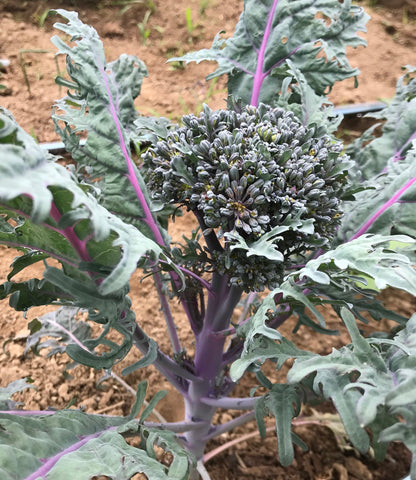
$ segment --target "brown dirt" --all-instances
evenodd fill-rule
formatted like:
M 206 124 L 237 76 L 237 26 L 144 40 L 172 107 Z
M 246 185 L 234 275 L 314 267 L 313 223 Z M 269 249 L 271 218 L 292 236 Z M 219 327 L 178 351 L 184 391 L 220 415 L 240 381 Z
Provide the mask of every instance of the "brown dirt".
M 91 24 L 97 29 L 104 43 L 108 59 L 114 59 L 122 53 L 137 54 L 149 68 L 149 78 L 145 80 L 137 106 L 142 113 L 162 115 L 175 119 L 188 112 L 197 112 L 204 101 L 214 108 L 224 107 L 225 80 L 219 80 L 211 89 L 203 79 L 215 66 L 205 63 L 181 69 L 166 63 L 167 58 L 191 50 L 208 47 L 218 30 L 224 29 L 231 34 L 242 7 L 241 0 L 210 1 L 204 15 L 199 12 L 200 2 L 194 0 L 154 1 L 155 9 L 149 20 L 150 36 L 144 46 L 137 26 L 143 19 L 148 8 L 137 4 L 122 15 L 122 7 L 111 7 L 111 1 L 92 2 L 36 1 L 17 2 L 2 0 L 0 4 L 0 58 L 7 58 L 12 62 L 0 79 L 7 89 L 0 103 L 14 114 L 19 123 L 41 142 L 58 140 L 50 120 L 50 109 L 55 99 L 63 95 L 53 81 L 57 69 L 54 59 L 54 48 L 50 41 L 52 19 L 47 19 L 43 28 L 39 28 L 39 19 L 47 7 L 77 9 L 82 20 Z M 308 424 L 296 427 L 296 433 L 311 447 L 308 453 L 297 451 L 294 465 L 284 469 L 275 458 L 276 440 L 272 434 L 263 441 L 258 438 L 240 443 L 210 461 L 206 466 L 214 479 L 231 480 L 239 478 L 257 479 L 316 480 L 398 480 L 409 472 L 410 453 L 400 445 L 392 445 L 386 460 L 380 465 L 368 456 L 360 456 L 345 442 L 336 442 L 334 422 L 331 427 Z M 69 360 L 64 354 L 48 359 L 23 354 L 27 332 L 27 322 L 42 313 L 43 309 L 32 309 L 26 320 L 3 301 L 0 305 L 0 342 L 4 345 L 0 353 L 1 387 L 18 378 L 30 376 L 38 390 L 31 389 L 16 398 L 24 401 L 26 409 L 62 408 L 75 398 L 75 407 L 83 406 L 87 412 L 106 412 L 114 414 L 127 414 L 132 403 L 132 397 L 123 386 L 112 380 L 96 385 L 103 373 L 79 366 L 66 373 Z M 368 102 L 389 98 L 394 94 L 396 81 L 404 65 L 416 63 L 415 0 L 395 1 L 396 9 L 379 7 L 367 8 L 372 17 L 366 36 L 368 47 L 349 51 L 350 62 L 361 69 L 359 88 L 353 89 L 353 80 L 335 86 L 331 94 L 334 104 Z M 138 277 L 132 280 L 132 297 L 138 320 L 150 334 L 169 349 L 150 280 L 141 281 Z M 124 379 L 134 388 L 144 377 L 150 382 L 150 394 L 164 387 L 170 393 L 157 408 L 168 421 L 181 421 L 183 414 L 182 400 L 152 367 L 129 375 Z M 319 336 L 302 327 L 295 340 L 302 347 L 325 353 L 349 341 L 345 331 L 337 338 Z M 9 266 L 16 253 L 0 247 L 0 282 L 5 282 Z M 256 428 L 252 423 L 226 435 L 209 445 L 209 450 Z M 414 300 L 396 294 L 391 296 L 398 309 L 406 313 L 414 313 Z M 173 304 L 185 344 L 191 344 L 192 336 L 180 316 L 179 309 Z M 190 35 L 186 29 L 185 12 L 187 6 L 191 8 L 195 29 Z M 248 377 L 237 389 L 236 395 L 245 395 L 254 384 Z M 190 224 L 187 216 L 170 232 L 176 236 Z M 114 368 L 117 373 L 136 356 L 132 351 L 126 360 Z M 338 320 L 328 315 L 329 328 L 339 328 Z M 229 412 L 219 412 L 217 421 L 231 419 Z M 293 324 L 287 323 L 283 333 L 290 334 Z M 59 69 L 64 70 L 64 58 L 58 58 Z M 27 73 L 27 83 L 23 74 L 22 63 Z

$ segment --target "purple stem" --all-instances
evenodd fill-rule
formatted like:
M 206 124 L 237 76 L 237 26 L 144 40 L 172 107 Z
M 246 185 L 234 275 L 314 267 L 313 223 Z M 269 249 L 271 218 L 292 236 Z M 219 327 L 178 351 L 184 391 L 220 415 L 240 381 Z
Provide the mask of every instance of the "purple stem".
M 409 144 L 411 142 L 416 139 L 416 131 L 415 131 L 404 144 L 400 149 L 395 151 L 393 158 L 392 156 L 392 161 L 395 162 L 399 161 L 403 159 L 402 155 L 403 151 Z M 386 173 L 388 171 L 388 167 L 386 166 L 382 171 L 382 173 Z
M 409 188 L 416 182 L 416 177 L 414 177 L 410 180 L 389 199 L 377 212 L 372 215 L 356 233 L 353 237 L 351 237 L 350 241 L 355 239 L 359 237 L 365 233 L 372 225 L 377 219 L 381 215 L 401 197 L 406 191 Z
M 261 46 L 257 56 L 258 60 L 255 74 L 252 94 L 251 101 L 251 105 L 257 106 L 258 104 L 261 87 L 265 78 L 268 74 L 263 72 L 263 68 L 265 57 L 266 50 L 268 41 L 272 30 L 272 25 L 274 16 L 277 6 L 279 0 L 274 0 L 269 15 Z
M 81 260 L 87 262 L 91 262 L 91 258 L 87 250 L 86 246 L 86 242 L 79 239 L 75 232 L 74 227 L 68 227 L 60 231 L 64 236 L 71 244 L 77 253 Z M 58 223 L 62 215 L 54 203 L 52 203 L 50 214 L 53 220 Z
M 180 394 L 185 396 L 187 394 L 189 382 L 198 382 L 201 380 L 190 371 L 184 368 L 158 349 L 156 359 L 153 363 L 154 367 L 171 383 L 173 387 L 177 389 Z M 148 337 L 136 323 L 135 333 L 134 331 L 133 339 L 135 346 L 145 355 L 148 353 L 150 346 Z
M 212 291 L 210 283 L 190 270 L 184 267 L 177 265 L 177 268 L 183 272 L 183 273 L 188 275 L 192 277 L 201 283 L 201 285 L 209 291 Z M 164 264 L 169 265 L 168 261 L 160 260 L 160 263 Z
M 162 310 L 166 323 L 173 351 L 176 354 L 181 351 L 181 346 L 177 332 L 175 322 L 166 296 L 163 292 L 163 288 L 162 279 L 159 273 L 155 273 L 153 277 L 155 286 L 157 291 Z
M 57 259 L 57 260 L 68 264 L 74 267 L 79 266 L 73 262 L 69 259 L 60 256 L 56 254 L 40 248 L 36 247 L 36 250 L 47 254 L 51 257 Z M 33 246 L 15 242 L 8 242 L 2 241 L 2 244 L 7 245 L 13 247 L 21 247 L 29 249 L 33 249 Z M 3 207 L 9 210 L 14 212 L 20 216 L 30 219 L 30 216 L 26 213 L 18 209 L 13 209 L 6 205 L 0 204 Z M 40 225 L 50 230 L 54 231 L 62 235 L 62 230 L 55 227 L 44 222 Z
M 222 58 L 223 58 L 235 66 L 240 70 L 245 73 L 251 76 L 254 76 L 255 74 L 241 65 L 240 63 L 231 58 L 223 56 Z
M 250 411 L 239 416 L 223 424 L 213 426 L 211 430 L 205 439 L 207 441 L 217 437 L 224 433 L 228 432 L 239 426 L 244 425 L 249 422 L 255 419 L 255 415 L 254 411 Z M 206 461 L 204 456 L 204 462 Z
M 250 410 L 254 408 L 254 404 L 257 399 L 256 397 L 235 398 L 229 397 L 216 398 L 208 397 L 201 398 L 201 402 L 209 406 L 214 406 L 217 408 L 229 409 L 242 410 Z
M 109 111 L 112 117 L 118 134 L 121 150 L 126 162 L 128 172 L 126 176 L 130 182 L 136 194 L 144 213 L 144 221 L 148 226 L 152 232 L 157 243 L 161 246 L 166 246 L 162 235 L 155 221 L 141 189 L 136 175 L 134 166 L 126 145 L 118 117 L 118 113 L 114 104 L 106 73 L 104 67 L 100 65 L 99 68 L 101 74 L 107 91 L 109 104 Z
M 90 353 L 94 354 L 94 352 L 87 348 L 72 332 L 67 329 L 57 322 L 53 320 L 46 319 L 47 323 L 48 323 L 52 325 L 56 328 L 66 333 L 70 338 L 73 342 L 73 343 L 77 345 L 82 349 Z
M 195 430 L 200 428 L 200 424 L 196 422 L 189 423 L 184 421 L 180 422 L 165 422 L 161 423 L 157 422 L 146 422 L 142 422 L 145 427 L 152 428 L 159 428 L 167 430 L 168 429 L 175 433 L 181 433 L 187 431 Z M 5 411 L 0 411 L 0 415 L 7 414 L 5 415 L 28 416 L 46 416 L 51 415 L 65 411 L 70 411 L 79 412 L 79 410 L 50 410 L 40 411 L 10 410 Z M 84 414 L 86 415 L 90 415 L 98 417 L 119 418 L 118 416 L 102 414 L 93 414 Z M 136 434 L 132 434 L 133 436 Z
M 289 54 L 282 59 L 277 62 L 264 73 L 264 77 L 263 80 L 270 74 L 273 69 L 278 67 L 279 66 L 293 55 L 300 49 L 302 45 L 299 45 L 290 52 L 289 53 Z
M 416 139 L 416 130 L 409 138 L 405 144 L 399 149 L 401 150 L 396 151 L 393 158 L 393 162 L 395 162 L 402 159 L 401 155 L 403 151 L 409 144 L 411 142 L 415 139 Z
M 173 363 L 169 358 L 164 356 L 161 352 L 158 352 L 158 358 L 154 364 L 157 369 L 169 379 L 169 369 L 172 370 L 172 365 L 169 363 L 173 364 L 176 375 L 184 376 L 187 372 L 178 365 Z M 61 325 L 54 321 L 47 320 L 48 323 L 52 324 L 56 327 L 65 332 L 70 337 L 72 341 L 82 349 L 91 353 L 95 353 L 89 349 L 75 336 L 71 332 Z M 146 354 L 148 350 L 148 345 L 144 345 L 144 341 L 143 344 L 140 348 L 141 351 Z M 173 383 L 179 387 L 182 392 L 183 388 L 182 384 L 178 384 L 176 379 L 173 379 Z
M 247 315 L 252 304 L 255 300 L 257 296 L 257 292 L 250 292 L 245 299 L 244 303 L 244 307 L 239 317 L 238 323 L 236 324 L 241 325 L 247 321 Z
M 210 397 L 216 388 L 216 382 L 221 372 L 224 347 L 226 337 L 216 334 L 216 330 L 223 330 L 228 326 L 235 307 L 241 297 L 242 291 L 238 288 L 228 286 L 228 277 L 214 273 L 212 283 L 214 294 L 209 294 L 206 313 L 202 330 L 196 336 L 195 359 L 195 371 L 199 378 L 198 382 L 190 381 L 188 393 L 185 399 L 185 416 L 188 421 L 196 420 L 204 422 L 204 426 L 197 430 L 186 434 L 185 439 L 188 449 L 195 455 L 198 460 L 202 458 L 206 442 L 205 438 L 209 433 L 212 427 L 212 419 L 216 410 L 216 406 L 209 406 L 202 402 L 202 398 Z
M 161 246 L 167 248 L 163 237 L 148 205 L 145 197 L 137 178 L 134 165 L 126 145 L 118 117 L 118 113 L 114 104 L 110 88 L 105 70 L 103 66 L 99 66 L 100 71 L 107 91 L 109 104 L 109 110 L 117 130 L 121 150 L 126 162 L 128 172 L 126 176 L 133 188 L 139 201 L 144 213 L 144 221 L 150 229 L 157 243 Z M 178 353 L 181 349 L 180 343 L 172 314 L 164 317 L 165 319 L 173 350 Z M 171 277 L 177 289 L 181 290 L 181 283 L 177 273 L 170 272 Z M 187 316 L 190 322 L 192 322 L 192 317 L 185 302 L 183 300 L 182 305 Z M 161 285 L 161 279 L 159 278 L 156 288 Z M 160 274 L 155 273 L 156 277 Z M 165 306 L 168 306 L 166 301 Z

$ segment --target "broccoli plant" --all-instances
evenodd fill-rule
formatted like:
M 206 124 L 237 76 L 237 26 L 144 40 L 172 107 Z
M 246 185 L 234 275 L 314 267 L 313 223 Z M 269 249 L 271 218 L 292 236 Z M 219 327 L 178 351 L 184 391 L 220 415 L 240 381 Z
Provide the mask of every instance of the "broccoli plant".
M 73 161 L 64 166 L 42 150 L 5 109 L 0 112 L 0 243 L 20 251 L 0 292 L 16 310 L 25 311 L 36 304 L 60 306 L 31 324 L 30 348 L 49 348 L 52 354 L 64 349 L 75 362 L 109 372 L 133 348 L 142 353 L 140 360 L 124 369 L 123 375 L 152 364 L 184 398 L 185 419 L 176 423 L 153 423 L 146 420 L 163 393 L 159 392 L 144 406 L 146 382 L 138 384 L 136 400 L 129 417 L 93 415 L 76 410 L 33 412 L 19 409 L 10 396 L 28 385 L 22 380 L 1 390 L 0 469 L 4 478 L 35 479 L 89 479 L 100 475 L 121 480 L 142 472 L 149 478 L 210 478 L 205 466 L 207 441 L 255 418 L 261 434 L 265 433 L 265 416 L 275 416 L 279 461 L 286 466 L 294 460 L 294 444 L 308 448 L 290 428 L 303 403 L 332 399 L 353 445 L 363 454 L 372 448 L 381 459 L 390 440 L 402 441 L 415 453 L 413 340 L 414 322 L 386 308 L 376 295 L 388 286 L 416 294 L 414 186 L 416 113 L 414 70 L 410 68 L 399 82 L 397 97 L 379 117 L 386 119 L 381 137 L 373 138 L 370 130 L 346 152 L 333 133 L 339 123 L 325 94 L 335 82 L 359 74 L 348 64 L 344 48 L 365 43 L 356 33 L 364 30 L 368 15 L 348 1 L 247 1 L 233 37 L 225 40 L 217 36 L 211 49 L 185 55 L 181 61 L 217 60 L 219 67 L 213 75 L 228 74 L 228 108 L 214 112 L 206 105 L 199 116 L 185 115 L 179 125 L 139 115 L 134 104 L 147 70 L 139 58 L 125 55 L 107 64 L 99 35 L 73 12 L 57 10 L 68 22 L 54 25 L 72 38 L 69 45 L 57 36 L 51 40 L 67 58 L 68 77 L 56 81 L 68 88 L 68 95 L 57 102 L 51 117 Z M 294 314 L 300 326 L 333 336 L 338 332 L 327 328 L 320 306 L 331 307 L 350 332 L 352 343 L 324 357 L 300 349 L 282 335 L 278 328 Z M 163 350 L 137 320 L 128 294 L 130 277 L 138 268 L 153 278 L 172 351 Z M 179 245 L 171 241 L 166 228 L 180 209 L 195 215 L 195 228 Z M 367 322 L 369 317 L 393 319 L 402 331 L 366 339 L 359 333 L 356 321 Z M 178 299 L 194 335 L 194 345 L 184 345 L 169 300 Z M 231 394 L 244 373 L 252 372 L 265 393 L 238 398 Z M 284 383 L 274 383 L 262 365 L 267 361 L 280 369 L 288 359 L 295 359 Z M 43 278 L 17 282 L 16 274 L 39 261 L 44 263 Z M 243 412 L 224 424 L 212 424 L 219 407 Z M 102 329 L 98 336 L 76 316 L 80 308 Z M 156 445 L 172 455 L 168 466 L 158 456 Z M 140 440 L 133 445 L 125 441 L 132 436 Z M 232 314 L 242 306 L 238 321 Z M 411 474 L 416 478 L 416 461 Z

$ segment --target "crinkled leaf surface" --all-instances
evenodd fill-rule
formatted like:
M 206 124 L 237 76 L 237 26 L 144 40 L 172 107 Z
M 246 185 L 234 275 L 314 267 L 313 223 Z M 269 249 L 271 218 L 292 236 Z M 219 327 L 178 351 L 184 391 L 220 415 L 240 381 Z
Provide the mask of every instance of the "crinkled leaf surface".
M 189 460 L 187 453 L 176 443 L 174 435 L 170 432 L 146 427 L 135 421 L 130 422 L 121 417 L 90 415 L 76 411 L 68 410 L 54 413 L 46 411 L 44 415 L 34 416 L 24 412 L 14 414 L 0 413 L 0 470 L 1 478 L 7 480 L 33 480 L 38 479 L 61 480 L 89 480 L 95 476 L 105 475 L 114 480 L 129 480 L 135 473 L 144 473 L 151 479 L 187 479 Z M 122 436 L 131 432 L 147 439 L 151 437 L 152 441 L 147 441 L 146 449 L 135 448 L 127 444 Z M 174 460 L 170 468 L 157 461 L 154 449 L 156 444 L 173 454 Z
M 51 39 L 60 52 L 67 55 L 67 70 L 72 82 L 70 85 L 72 93 L 57 102 L 53 117 L 56 129 L 77 164 L 79 174 L 90 182 L 98 183 L 102 192 L 99 200 L 102 205 L 109 210 L 154 238 L 154 232 L 147 222 L 147 206 L 153 207 L 142 177 L 132 158 L 130 146 L 130 141 L 148 140 L 148 136 L 160 131 L 160 127 L 145 128 L 151 121 L 135 123 L 140 118 L 134 106 L 134 99 L 139 95 L 143 78 L 148 74 L 143 62 L 134 56 L 122 55 L 117 61 L 106 63 L 103 45 L 96 31 L 79 20 L 77 13 L 58 9 L 57 12 L 68 20 L 68 24 L 56 23 L 55 27 L 69 35 L 74 41 L 70 46 L 57 36 Z M 79 132 L 87 135 L 85 143 L 81 145 Z
M 372 127 L 363 136 L 348 146 L 348 152 L 356 163 L 359 174 L 357 181 L 361 182 L 372 179 L 386 168 L 390 159 L 399 162 L 404 159 L 406 152 L 411 148 L 412 140 L 416 140 L 416 67 L 408 66 L 407 71 L 397 82 L 395 96 L 390 104 L 378 113 L 373 113 L 369 116 L 383 121 L 382 134 L 375 137 Z
M 312 2 L 304 0 L 245 0 L 244 9 L 232 38 L 223 40 L 217 35 L 211 48 L 188 54 L 170 60 L 190 62 L 194 61 L 213 60 L 218 63 L 218 68 L 208 79 L 224 74 L 228 75 L 228 90 L 231 95 L 242 100 L 244 104 L 255 104 L 259 102 L 274 104 L 281 90 L 283 79 L 287 77 L 286 59 L 290 59 L 295 67 L 301 71 L 308 83 L 319 96 L 336 81 L 358 75 L 358 70 L 351 67 L 346 59 L 345 49 L 347 45 L 355 47 L 365 45 L 365 41 L 357 35 L 357 31 L 366 31 L 365 25 L 369 18 L 362 8 L 355 6 L 348 0 L 341 3 L 333 0 L 319 0 Z
M 78 183 L 77 179 L 66 169 L 50 159 L 31 137 L 20 128 L 8 114 L 2 113 L 0 117 L 1 158 L 0 167 L 0 211 L 3 220 L 0 225 L 0 242 L 4 244 L 22 249 L 27 252 L 33 250 L 39 251 L 57 259 L 67 266 L 77 267 L 82 262 L 91 262 L 106 268 L 106 277 L 97 288 L 103 294 L 120 289 L 127 283 L 140 258 L 148 252 L 158 257 L 161 253 L 160 247 L 133 227 L 109 212 L 98 203 L 93 190 L 89 187 Z M 15 143 L 6 143 L 8 138 L 13 138 Z
M 364 292 L 371 300 L 376 292 L 389 286 L 407 291 L 412 294 L 416 295 L 416 273 L 414 252 L 416 240 L 405 236 L 379 236 L 365 235 L 355 240 L 344 244 L 309 261 L 304 267 L 290 275 L 278 288 L 273 290 L 263 301 L 261 306 L 245 325 L 239 328 L 238 332 L 244 339 L 244 346 L 240 359 L 236 360 L 231 367 L 231 375 L 234 380 L 239 379 L 252 363 L 263 363 L 267 358 L 276 361 L 278 368 L 291 355 L 302 355 L 309 356 L 309 352 L 300 353 L 293 344 L 287 343 L 280 333 L 266 324 L 270 321 L 269 312 L 275 312 L 277 308 L 275 298 L 280 297 L 279 302 L 286 302 L 291 306 L 291 311 L 299 317 L 299 325 L 304 324 L 322 333 L 336 335 L 337 331 L 327 330 L 323 314 L 315 307 L 330 302 L 339 309 L 343 305 L 347 305 L 363 320 L 360 312 L 370 313 L 376 320 L 389 316 L 388 311 L 376 304 L 368 307 L 366 301 L 355 298 Z M 390 318 L 402 323 L 406 320 L 396 315 Z M 282 342 L 277 345 L 276 340 Z
M 284 108 L 293 111 L 297 118 L 306 126 L 313 125 L 326 125 L 327 132 L 335 132 L 339 126 L 342 120 L 342 116 L 336 114 L 333 106 L 327 96 L 316 94 L 314 90 L 308 83 L 305 77 L 299 68 L 296 68 L 291 60 L 287 58 L 286 62 L 288 66 L 288 77 L 283 80 L 282 85 L 281 93 L 275 105 Z
M 65 351 L 76 362 L 99 369 L 103 368 L 109 369 L 118 361 L 125 357 L 132 345 L 134 332 L 136 327 L 135 315 L 131 308 L 131 299 L 127 296 L 128 290 L 128 285 L 124 288 L 110 294 L 103 295 L 98 291 L 94 282 L 87 278 L 82 281 L 67 276 L 62 270 L 49 266 L 44 273 L 45 278 L 51 283 L 58 287 L 71 298 L 71 305 L 82 308 L 88 308 L 88 318 L 103 327 L 100 335 L 95 338 L 84 338 L 79 341 L 74 341 L 68 344 Z M 118 343 L 107 336 L 112 329 L 116 330 L 123 337 Z M 107 348 L 95 353 L 95 348 L 103 344 Z
M 59 261 L 64 266 L 62 270 L 47 266 L 42 280 L 33 279 L 27 282 L 5 282 L 0 288 L 0 297 L 10 296 L 11 305 L 23 311 L 34 305 L 49 304 L 56 300 L 89 310 L 89 318 L 103 325 L 103 333 L 86 346 L 91 350 L 102 343 L 110 350 L 98 356 L 76 345 L 70 345 L 67 351 L 74 360 L 98 368 L 109 368 L 127 353 L 131 346 L 135 320 L 127 293 L 131 274 L 136 270 L 138 262 L 145 254 L 156 260 L 161 253 L 161 248 L 132 225 L 125 223 L 98 203 L 94 189 L 79 182 L 73 174 L 50 158 L 14 121 L 9 113 L 1 113 L 0 118 L 0 177 L 0 243 L 22 250 L 27 255 L 18 263 L 13 265 L 9 279 L 18 271 L 32 263 L 33 252 L 40 252 Z M 120 346 L 105 337 L 112 326 L 124 336 Z
M 44 348 L 48 350 L 47 355 L 48 357 L 65 351 L 68 344 L 79 342 L 80 344 L 91 338 L 91 329 L 90 324 L 76 317 L 80 314 L 80 309 L 71 307 L 62 307 L 62 308 L 45 314 L 33 320 L 29 323 L 30 333 L 28 336 L 26 343 L 25 353 L 29 350 L 37 352 Z
M 379 113 L 373 116 L 385 121 L 382 127 L 382 134 L 375 138 L 373 134 L 373 128 L 364 133 L 362 137 L 348 147 L 347 151 L 357 165 L 352 171 L 352 182 L 360 191 L 354 195 L 356 199 L 344 203 L 343 208 L 345 213 L 338 233 L 339 241 L 343 242 L 367 232 L 380 234 L 401 233 L 416 237 L 416 222 L 414 212 L 414 206 L 416 199 L 416 69 L 408 66 L 408 72 L 398 81 L 396 94 L 391 104 Z
M 416 380 L 415 364 L 416 360 L 416 315 L 412 316 L 403 330 L 391 339 L 372 337 L 366 339 L 361 336 L 351 313 L 344 310 L 341 314 L 351 336 L 352 343 L 325 356 L 298 357 L 288 375 L 288 381 L 295 384 L 311 374 L 316 373 L 314 383 L 317 390 L 321 389 L 326 397 L 332 398 L 342 418 L 350 438 L 354 438 L 364 426 L 369 426 L 376 431 L 381 442 L 402 441 L 416 454 L 415 404 L 416 400 L 415 390 Z
M 352 282 L 360 282 L 365 287 L 371 278 L 376 288 L 381 290 L 388 286 L 404 290 L 414 295 L 416 294 L 416 277 L 414 249 L 415 239 L 402 235 L 392 235 L 388 236 L 376 235 L 363 235 L 355 240 L 341 245 L 335 249 L 325 253 L 316 259 L 309 261 L 305 267 L 295 273 L 301 279 L 306 276 L 313 281 L 322 284 L 330 284 L 331 280 L 340 280 L 342 276 L 347 281 L 353 277 Z M 348 288 L 346 283 L 344 288 Z
M 233 381 L 238 381 L 252 364 L 260 365 L 267 360 L 270 360 L 276 363 L 276 369 L 280 369 L 286 360 L 304 355 L 309 356 L 313 354 L 311 352 L 300 350 L 294 344 L 282 336 L 278 343 L 267 337 L 258 337 L 253 339 L 248 348 L 241 358 L 235 361 L 232 365 L 230 370 L 230 374 Z
M 388 162 L 386 171 L 363 183 L 364 190 L 356 193 L 354 201 L 343 203 L 344 216 L 338 232 L 338 241 L 346 241 L 367 232 L 378 234 L 403 234 L 416 237 L 416 222 L 414 205 L 416 201 L 416 142 L 414 147 L 407 151 L 404 159 L 396 162 L 392 160 Z

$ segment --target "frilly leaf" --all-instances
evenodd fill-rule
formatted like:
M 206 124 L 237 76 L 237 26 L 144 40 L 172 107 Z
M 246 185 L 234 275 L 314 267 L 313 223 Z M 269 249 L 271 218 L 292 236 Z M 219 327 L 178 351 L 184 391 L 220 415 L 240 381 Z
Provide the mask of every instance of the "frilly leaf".
M 374 131 L 377 125 L 367 131 L 348 147 L 347 151 L 356 164 L 351 177 L 353 184 L 359 191 L 354 195 L 355 199 L 344 203 L 343 208 L 345 213 L 338 233 L 339 241 L 345 241 L 367 232 L 382 234 L 400 233 L 416 237 L 416 224 L 414 212 L 414 204 L 416 200 L 416 179 L 415 175 L 416 161 L 416 68 L 408 66 L 406 74 L 398 80 L 396 94 L 391 104 L 377 114 L 370 115 L 385 121 L 381 129 L 382 133 L 375 138 Z
M 0 410 L 10 410 L 16 407 L 19 403 L 12 400 L 12 397 L 15 393 L 20 392 L 28 388 L 32 388 L 37 389 L 30 381 L 29 383 L 28 378 L 22 378 L 24 379 L 19 379 L 12 382 L 5 387 L 0 387 Z
M 414 213 L 414 205 L 416 201 L 416 178 L 415 174 L 416 164 L 416 142 L 415 145 L 406 152 L 405 158 L 396 162 L 392 160 L 389 161 L 384 172 L 361 184 L 365 189 L 353 195 L 356 199 L 343 203 L 344 214 L 338 234 L 338 241 L 346 241 L 359 236 L 364 233 L 383 234 L 403 234 L 416 237 L 416 221 Z
M 290 76 L 283 80 L 281 93 L 275 105 L 293 111 L 296 116 L 300 119 L 305 126 L 315 125 L 327 125 L 327 132 L 335 132 L 339 126 L 342 120 L 342 116 L 335 113 L 333 105 L 325 95 L 317 95 L 313 89 L 307 82 L 305 77 L 301 71 L 295 66 L 291 60 L 287 59 L 288 73 Z
M 347 45 L 354 47 L 365 45 L 365 41 L 357 35 L 357 31 L 366 31 L 365 25 L 369 18 L 360 7 L 352 6 L 349 0 L 342 3 L 325 0 L 311 2 L 304 0 L 269 0 L 261 2 L 257 0 L 245 0 L 244 9 L 232 38 L 222 40 L 217 34 L 211 49 L 188 54 L 171 60 L 189 62 L 206 60 L 218 62 L 218 69 L 207 77 L 208 79 L 225 74 L 229 76 L 228 86 L 229 94 L 247 104 L 256 104 L 260 102 L 273 105 L 278 98 L 284 79 L 288 76 L 285 61 L 289 58 L 305 77 L 308 83 L 318 95 L 323 95 L 326 89 L 337 81 L 357 75 L 359 70 L 351 68 L 346 58 L 345 49 Z M 259 94 L 253 94 L 258 88 L 258 83 L 262 84 Z
M 154 137 L 154 133 L 167 128 L 163 122 L 149 119 L 142 123 L 133 102 L 140 92 L 143 78 L 147 76 L 147 70 L 143 62 L 135 56 L 122 55 L 116 61 L 107 63 L 102 43 L 96 31 L 91 27 L 82 23 L 75 12 L 59 9 L 55 11 L 68 20 L 68 24 L 56 23 L 54 27 L 71 36 L 73 42 L 70 46 L 56 35 L 51 39 L 60 52 L 67 54 L 67 68 L 71 81 L 71 92 L 57 103 L 52 117 L 55 124 L 55 129 L 65 143 L 66 148 L 77 163 L 77 173 L 82 180 L 99 186 L 102 193 L 98 199 L 103 206 L 154 239 L 156 225 L 149 226 L 147 207 L 153 212 L 159 208 L 153 206 L 144 181 L 132 158 L 130 146 L 130 142 L 140 143 Z M 87 134 L 86 141 L 81 145 L 79 131 Z M 167 234 L 163 232 L 165 244 L 169 242 Z
M 131 225 L 125 223 L 98 203 L 95 191 L 81 183 L 65 168 L 51 160 L 29 135 L 24 132 L 9 115 L 0 112 L 0 148 L 2 159 L 0 166 L 0 212 L 3 218 L 0 227 L 0 242 L 15 247 L 20 247 L 26 252 L 33 250 L 41 251 L 69 266 L 77 266 L 84 262 L 90 262 L 105 267 L 107 273 L 97 288 L 103 295 L 124 287 L 136 269 L 138 260 L 148 253 L 156 260 L 162 253 L 161 248 Z M 15 144 L 6 143 L 8 138 L 14 138 Z
M 275 227 L 263 234 L 259 240 L 252 242 L 247 242 L 237 231 L 227 232 L 224 235 L 231 244 L 230 250 L 240 249 L 245 251 L 245 253 L 248 257 L 254 255 L 254 256 L 263 257 L 276 262 L 283 262 L 284 258 L 283 253 L 279 251 L 278 246 L 274 243 L 282 238 L 279 234 L 291 230 L 306 234 L 313 234 L 314 230 L 314 218 L 309 218 L 305 220 L 300 218 L 303 212 L 299 211 L 296 216 L 288 215 L 282 224 Z
M 388 286 L 404 290 L 414 295 L 416 294 L 416 278 L 415 261 L 413 252 L 415 243 L 413 238 L 402 235 L 392 235 L 388 236 L 376 235 L 364 235 L 352 241 L 341 245 L 335 249 L 325 253 L 316 259 L 310 261 L 294 275 L 300 279 L 307 277 L 316 282 L 329 285 L 332 280 L 340 280 L 344 275 L 346 280 L 354 275 L 354 284 L 361 284 L 364 289 L 371 282 L 377 290 L 384 289 Z
M 284 466 L 288 466 L 293 462 L 294 456 L 293 442 L 306 449 L 306 445 L 291 431 L 291 427 L 292 419 L 299 414 L 300 406 L 299 396 L 294 385 L 273 385 L 271 390 L 265 395 L 255 402 L 255 407 L 256 417 L 258 422 L 265 415 L 270 414 L 274 416 L 276 421 L 276 429 L 278 448 L 278 455 L 280 463 Z
M 395 162 L 403 160 L 407 152 L 411 147 L 412 142 L 416 137 L 416 67 L 406 66 L 407 71 L 397 82 L 395 96 L 390 104 L 378 113 L 373 113 L 368 116 L 385 121 L 382 127 L 382 135 L 375 137 L 373 133 L 374 127 L 365 132 L 363 136 L 351 144 L 347 150 L 356 163 L 360 175 L 356 180 L 361 183 L 367 180 L 373 181 L 375 176 L 383 172 L 391 159 Z
M 353 316 L 344 309 L 341 313 L 352 339 L 352 343 L 325 356 L 318 355 L 296 359 L 288 375 L 288 382 L 296 384 L 311 375 L 315 374 L 314 385 L 317 392 L 322 391 L 325 397 L 332 399 L 342 418 L 347 431 L 354 444 L 360 449 L 365 446 L 364 437 L 360 440 L 364 427 L 369 427 L 376 432 L 376 442 L 402 441 L 416 456 L 415 418 L 416 420 L 415 397 L 416 374 L 414 368 L 416 361 L 416 315 L 412 316 L 404 329 L 391 339 L 375 338 L 365 338 L 360 335 Z
M 88 323 L 76 317 L 81 313 L 80 308 L 67 307 L 63 307 L 59 309 L 45 314 L 33 320 L 29 323 L 30 333 L 26 342 L 25 354 L 29 349 L 38 353 L 42 349 L 48 349 L 47 357 L 64 352 L 68 344 L 78 342 L 81 344 L 91 338 L 91 328 Z

